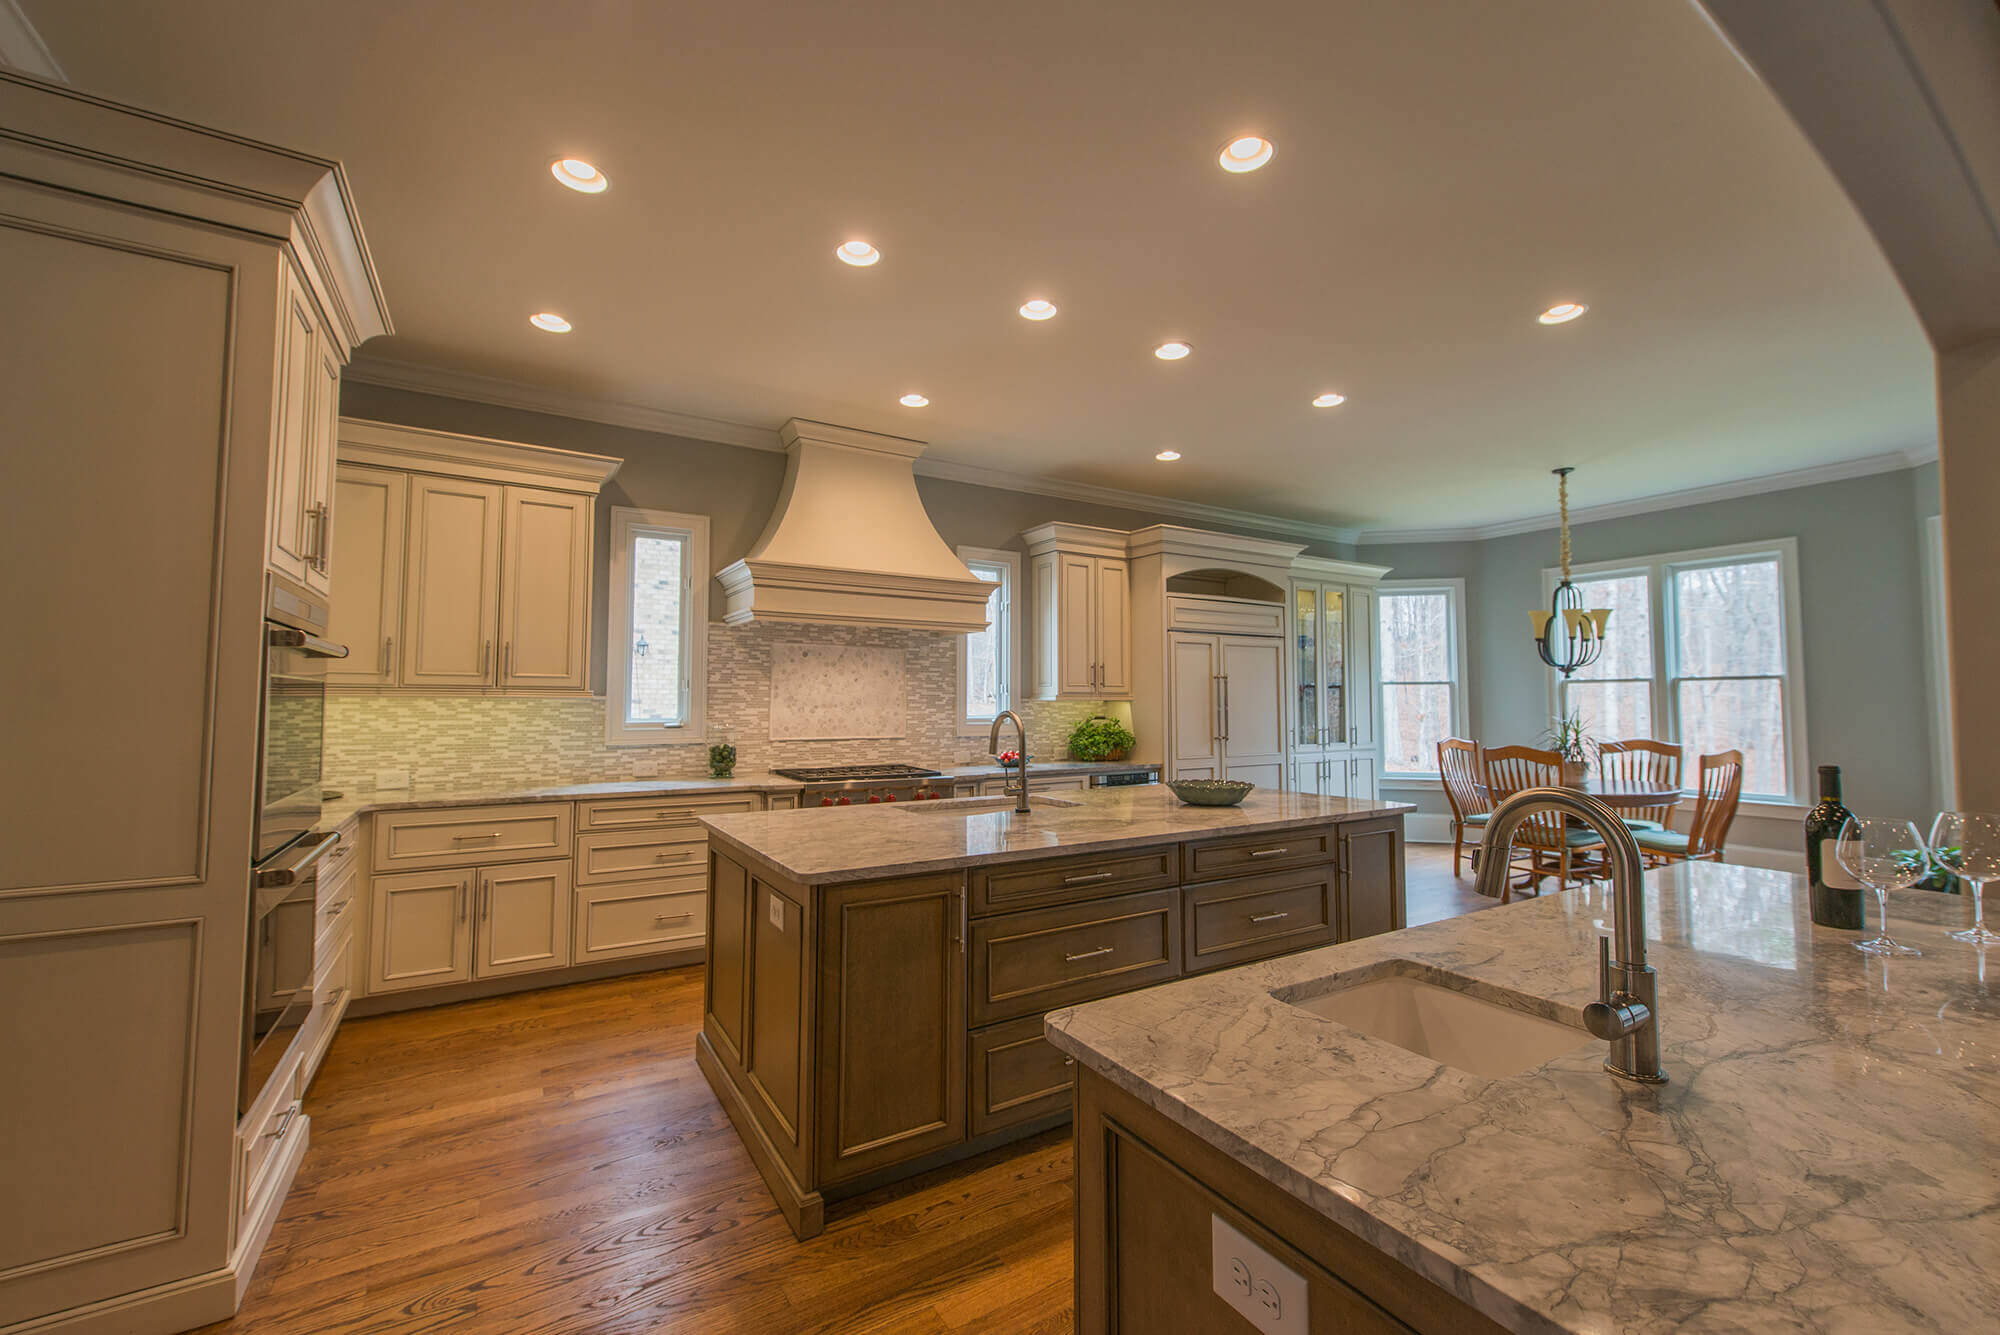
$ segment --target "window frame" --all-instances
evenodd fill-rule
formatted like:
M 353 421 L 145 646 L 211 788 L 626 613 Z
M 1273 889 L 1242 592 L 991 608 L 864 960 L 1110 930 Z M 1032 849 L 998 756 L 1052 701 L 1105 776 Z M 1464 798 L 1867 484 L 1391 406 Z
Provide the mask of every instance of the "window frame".
M 1682 732 L 1677 685 L 1683 678 L 1678 660 L 1677 609 L 1674 576 L 1680 570 L 1744 563 L 1755 558 L 1774 559 L 1778 566 L 1784 625 L 1784 675 L 1780 695 L 1786 742 L 1785 768 L 1786 792 L 1776 794 L 1744 792 L 1742 801 L 1750 805 L 1800 807 L 1806 804 L 1811 773 L 1805 700 L 1802 606 L 1796 538 L 1788 537 L 1571 566 L 1573 579 L 1646 574 L 1652 625 L 1652 676 L 1648 687 L 1652 715 L 1664 738 L 1680 742 Z M 1565 678 L 1553 669 L 1547 669 L 1551 715 L 1560 715 L 1565 708 Z M 1545 567 L 1541 573 L 1545 606 L 1560 579 L 1559 567 Z M 1700 779 L 1696 768 L 1684 766 L 1684 793 L 1692 795 Z
M 706 741 L 707 626 L 711 572 L 709 561 L 710 520 L 707 516 L 620 505 L 610 512 L 608 595 L 609 609 L 606 649 L 606 744 L 615 747 L 697 745 Z M 633 632 L 631 591 L 634 543 L 639 536 L 680 536 L 687 542 L 682 603 L 683 692 L 687 707 L 680 724 L 628 723 L 630 675 L 628 646 Z
M 1009 550 L 959 546 L 955 554 L 970 568 L 975 564 L 1001 569 L 1002 642 L 998 656 L 1000 711 L 1015 708 L 1022 658 L 1020 598 L 1023 564 L 1021 554 Z M 953 708 L 960 737 L 987 736 L 994 718 L 975 719 L 968 711 L 968 672 L 967 635 L 956 636 L 956 696 Z
M 1466 637 L 1465 582 L 1463 578 L 1384 580 L 1375 585 L 1376 604 L 1375 615 L 1376 662 L 1383 667 L 1376 684 L 1385 720 L 1388 688 L 1401 684 L 1436 685 L 1431 682 L 1391 682 L 1386 674 L 1386 638 L 1383 631 L 1383 609 L 1388 599 L 1397 595 L 1443 594 L 1447 605 L 1447 656 L 1451 675 L 1449 690 L 1451 721 L 1450 736 L 1461 737 L 1471 736 L 1472 728 L 1465 679 L 1465 651 Z M 1387 765 L 1386 723 L 1383 725 L 1381 775 L 1383 782 L 1441 781 L 1441 773 L 1434 764 L 1429 769 L 1408 771 L 1390 770 Z

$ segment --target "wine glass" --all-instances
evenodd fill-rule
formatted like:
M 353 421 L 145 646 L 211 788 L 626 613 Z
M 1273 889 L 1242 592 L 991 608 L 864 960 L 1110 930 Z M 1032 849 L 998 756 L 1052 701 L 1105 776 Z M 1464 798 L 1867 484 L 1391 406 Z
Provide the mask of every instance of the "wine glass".
M 1973 923 L 1970 928 L 1950 933 L 1953 939 L 1985 945 L 2000 943 L 2000 933 L 1986 927 L 1983 918 L 1983 888 L 1986 882 L 2000 877 L 2000 816 L 1982 813 L 1940 812 L 1932 826 L 1929 855 L 1936 866 L 1969 885 L 1973 904 Z
M 1881 918 L 1881 934 L 1854 946 L 1867 953 L 1889 956 L 1919 956 L 1922 952 L 1894 941 L 1887 930 L 1887 891 L 1911 887 L 1929 875 L 1928 852 L 1921 836 L 1912 821 L 1886 818 L 1849 817 L 1840 830 L 1835 854 L 1839 864 L 1876 894 Z

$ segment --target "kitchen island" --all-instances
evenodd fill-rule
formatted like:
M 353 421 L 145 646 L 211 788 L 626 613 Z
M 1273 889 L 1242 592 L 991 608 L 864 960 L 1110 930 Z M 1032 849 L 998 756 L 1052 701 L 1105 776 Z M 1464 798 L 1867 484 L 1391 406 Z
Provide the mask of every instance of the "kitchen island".
M 1854 951 L 1855 933 L 1813 927 L 1803 877 L 1739 867 L 1684 863 L 1647 879 L 1649 961 L 1657 971 L 1667 1084 L 1629 1084 L 1603 1072 L 1606 1047 L 1581 1030 L 1581 1007 L 1597 995 L 1597 942 L 1612 922 L 1606 889 L 1580 890 L 1063 1010 L 1048 1017 L 1048 1038 L 1082 1067 L 1077 1092 L 1077 1330 L 1173 1333 L 1244 1328 L 1212 1286 L 1217 1256 L 1248 1259 L 1247 1302 L 1267 1274 L 1299 1277 L 1287 1295 L 1313 1331 L 1992 1331 L 2000 1313 L 2000 1030 L 1983 952 L 1945 935 L 1966 922 L 1965 899 L 1916 890 L 1891 896 L 1892 930 L 1923 957 L 1885 960 Z M 1392 1024 L 1394 1005 L 1358 1006 L 1366 989 L 1423 993 L 1432 985 L 1456 995 L 1421 1033 Z M 1531 1034 L 1539 1055 L 1500 1039 Z M 1455 1025 L 1475 1040 L 1453 1051 Z
M 1041 1035 L 1048 1009 L 1252 960 L 1394 930 L 1404 925 L 1402 804 L 1258 791 L 1237 808 L 1189 808 L 1161 786 L 1036 794 L 1026 814 L 1001 797 L 710 815 L 706 1009 L 696 1057 L 798 1237 L 822 1231 L 826 1202 L 1039 1132 L 1069 1117 L 1073 1068 Z

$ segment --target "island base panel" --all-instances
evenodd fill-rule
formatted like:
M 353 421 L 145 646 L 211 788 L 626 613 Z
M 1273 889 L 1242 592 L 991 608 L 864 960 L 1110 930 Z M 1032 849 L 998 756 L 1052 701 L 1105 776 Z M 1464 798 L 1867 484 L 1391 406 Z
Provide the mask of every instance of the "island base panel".
M 1328 1220 L 1088 1069 L 1078 1072 L 1075 1105 L 1075 1295 L 1078 1335 L 1201 1335 L 1248 1326 L 1212 1289 L 1211 1216 L 1220 1217 L 1306 1280 L 1311 1335 L 1497 1335 L 1503 1327 Z

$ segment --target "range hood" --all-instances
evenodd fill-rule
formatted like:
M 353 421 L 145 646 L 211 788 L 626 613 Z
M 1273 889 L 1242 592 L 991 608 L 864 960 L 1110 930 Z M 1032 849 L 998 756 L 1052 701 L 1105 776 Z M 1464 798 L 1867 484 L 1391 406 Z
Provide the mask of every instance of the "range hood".
M 768 621 L 886 626 L 963 633 L 984 630 L 991 585 L 973 575 L 933 528 L 915 487 L 914 460 L 926 449 L 925 443 L 794 418 L 781 429 L 789 464 L 776 510 L 750 554 L 720 572 L 727 624 Z

